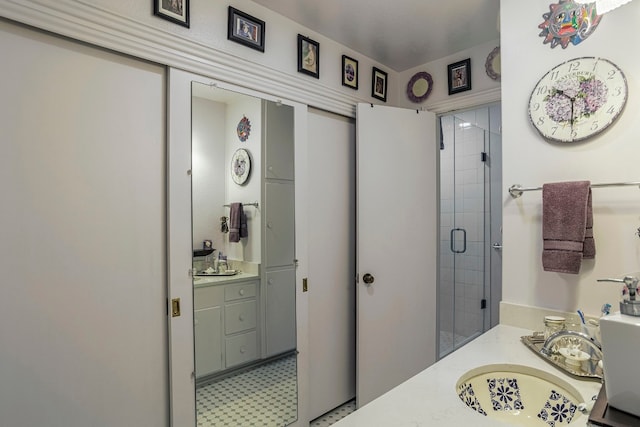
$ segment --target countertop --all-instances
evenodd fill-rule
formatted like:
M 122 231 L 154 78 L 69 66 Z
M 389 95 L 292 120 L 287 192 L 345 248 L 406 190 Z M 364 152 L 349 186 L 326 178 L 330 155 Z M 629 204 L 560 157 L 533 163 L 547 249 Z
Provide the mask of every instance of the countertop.
M 559 370 L 536 355 L 520 341 L 520 337 L 533 334 L 530 330 L 503 325 L 498 325 L 465 346 L 447 356 L 436 363 L 333 425 L 335 427 L 419 427 L 472 425 L 476 427 L 490 427 L 510 425 L 479 414 L 466 407 L 457 395 L 455 387 L 458 378 L 471 369 L 488 364 L 505 363 L 524 365 L 539 369 L 561 378 L 575 387 L 587 402 L 598 393 L 602 384 L 596 381 L 577 380 Z M 587 426 L 588 416 L 578 412 L 570 426 Z
M 232 276 L 194 276 L 194 287 L 197 288 L 218 285 L 227 284 L 240 281 L 248 280 L 259 279 L 259 274 L 255 273 L 241 272 L 237 274 Z

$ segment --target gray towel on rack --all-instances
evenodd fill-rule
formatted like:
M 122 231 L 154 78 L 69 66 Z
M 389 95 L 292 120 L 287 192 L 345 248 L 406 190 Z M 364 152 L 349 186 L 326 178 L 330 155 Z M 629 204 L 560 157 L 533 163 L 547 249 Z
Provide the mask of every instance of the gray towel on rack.
M 575 274 L 579 273 L 582 258 L 595 258 L 595 243 L 593 237 L 593 218 L 590 181 L 585 181 L 553 183 L 543 185 L 543 244 L 542 261 L 544 270 L 548 271 Z
M 239 242 L 241 237 L 242 238 L 248 237 L 248 232 L 246 215 L 245 215 L 242 203 L 235 202 L 230 205 L 229 233 L 229 242 Z

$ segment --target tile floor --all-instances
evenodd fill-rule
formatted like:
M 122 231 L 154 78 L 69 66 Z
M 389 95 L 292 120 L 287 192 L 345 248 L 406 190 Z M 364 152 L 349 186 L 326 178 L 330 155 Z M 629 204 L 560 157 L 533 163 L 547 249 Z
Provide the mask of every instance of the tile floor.
M 297 419 L 296 355 L 291 355 L 243 372 L 197 388 L 196 392 L 197 406 L 197 427 L 284 427 Z M 313 427 L 329 427 L 355 410 L 355 401 L 351 401 L 312 421 L 309 425 Z
M 355 400 L 353 400 L 314 420 L 310 423 L 310 427 L 328 427 L 350 414 L 356 410 L 355 405 Z
M 196 392 L 197 406 L 197 427 L 221 427 L 225 426 L 234 427 L 280 427 L 288 425 L 297 418 L 296 356 L 292 355 L 226 378 L 211 384 L 197 388 Z

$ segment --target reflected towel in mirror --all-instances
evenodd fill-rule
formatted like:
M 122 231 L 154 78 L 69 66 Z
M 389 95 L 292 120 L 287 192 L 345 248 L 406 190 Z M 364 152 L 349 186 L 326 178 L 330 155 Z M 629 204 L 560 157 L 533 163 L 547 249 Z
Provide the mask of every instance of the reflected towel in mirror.
M 247 221 L 242 204 L 243 203 L 235 202 L 230 204 L 229 229 L 229 242 L 239 242 L 240 238 L 244 238 L 248 237 L 248 232 Z

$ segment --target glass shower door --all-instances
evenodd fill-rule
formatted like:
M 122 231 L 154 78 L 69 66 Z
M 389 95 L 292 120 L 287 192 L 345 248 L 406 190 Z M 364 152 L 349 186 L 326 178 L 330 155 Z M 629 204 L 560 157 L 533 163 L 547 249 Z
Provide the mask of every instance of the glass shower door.
M 441 203 L 439 309 L 439 356 L 443 357 L 486 330 L 487 295 L 486 284 L 486 223 L 489 206 L 485 196 L 489 173 L 487 165 L 489 142 L 488 121 L 488 108 L 441 117 L 442 137 L 440 155 L 440 197 Z

